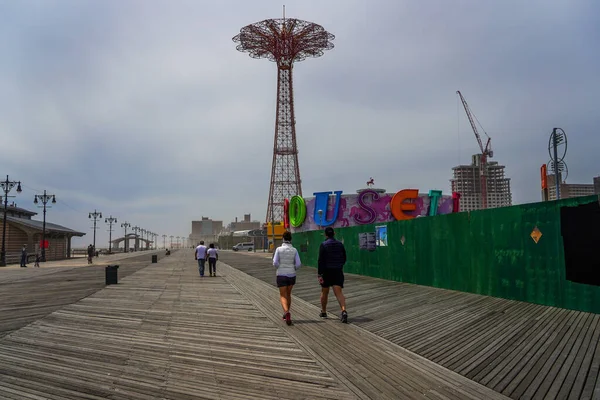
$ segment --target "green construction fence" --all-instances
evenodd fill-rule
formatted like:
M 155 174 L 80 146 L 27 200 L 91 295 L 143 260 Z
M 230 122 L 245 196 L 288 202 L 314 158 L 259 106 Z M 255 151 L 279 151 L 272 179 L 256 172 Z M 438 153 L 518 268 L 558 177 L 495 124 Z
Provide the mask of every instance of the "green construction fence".
M 389 280 L 454 290 L 596 313 L 600 313 L 600 286 L 576 283 L 566 280 L 563 244 L 561 233 L 560 208 L 600 201 L 598 195 L 576 198 L 420 218 L 336 229 L 336 238 L 343 241 L 347 252 L 346 272 Z M 319 245 L 324 240 L 323 231 L 294 232 L 293 245 L 300 250 L 303 264 L 315 267 L 317 263 Z M 374 251 L 359 248 L 359 233 L 375 232 L 375 226 L 387 225 L 387 246 L 377 246 Z M 531 234 L 537 226 L 541 236 L 536 244 Z

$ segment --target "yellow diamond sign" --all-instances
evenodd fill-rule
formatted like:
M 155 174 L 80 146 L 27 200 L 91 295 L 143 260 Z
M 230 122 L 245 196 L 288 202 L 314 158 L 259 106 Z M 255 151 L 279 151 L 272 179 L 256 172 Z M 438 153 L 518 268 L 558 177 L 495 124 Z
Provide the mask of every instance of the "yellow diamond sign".
M 542 236 L 542 232 L 536 226 L 533 230 L 530 235 L 534 242 L 537 244 Z

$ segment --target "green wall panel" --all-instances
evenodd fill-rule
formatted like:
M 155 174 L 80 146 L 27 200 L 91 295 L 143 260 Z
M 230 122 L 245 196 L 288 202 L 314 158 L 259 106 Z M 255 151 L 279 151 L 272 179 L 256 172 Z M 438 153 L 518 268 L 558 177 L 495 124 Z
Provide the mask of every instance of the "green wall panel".
M 452 214 L 379 224 L 363 225 L 336 229 L 336 237 L 344 242 L 348 257 L 345 272 L 396 281 L 443 288 L 578 310 L 600 313 L 600 287 L 570 282 L 565 279 L 564 254 L 560 223 L 560 208 L 599 201 L 597 195 L 579 198 Z M 319 244 L 325 239 L 321 231 L 297 232 L 293 236 L 293 242 L 296 247 L 307 243 L 307 252 L 301 253 L 303 264 L 317 266 Z M 375 226 L 387 225 L 388 235 L 388 247 L 378 247 L 373 251 L 359 250 L 359 233 L 375 231 Z M 530 235 L 536 226 L 543 235 L 537 245 Z

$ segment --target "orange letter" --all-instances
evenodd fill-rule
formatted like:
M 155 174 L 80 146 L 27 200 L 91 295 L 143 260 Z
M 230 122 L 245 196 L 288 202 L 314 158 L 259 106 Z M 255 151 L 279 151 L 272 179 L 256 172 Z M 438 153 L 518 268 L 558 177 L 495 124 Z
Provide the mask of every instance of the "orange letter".
M 414 218 L 414 216 L 406 215 L 405 211 L 416 211 L 416 204 L 412 203 L 404 202 L 407 200 L 419 198 L 418 197 L 419 194 L 417 189 L 405 189 L 397 192 L 392 198 L 390 202 L 390 209 L 392 213 L 396 220 L 406 220 Z

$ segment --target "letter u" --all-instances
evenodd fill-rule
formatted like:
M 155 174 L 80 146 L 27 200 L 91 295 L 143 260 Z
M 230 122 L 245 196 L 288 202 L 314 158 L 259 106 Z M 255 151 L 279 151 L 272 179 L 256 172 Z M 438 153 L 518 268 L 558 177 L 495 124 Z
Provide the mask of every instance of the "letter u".
M 335 204 L 333 210 L 333 216 L 331 220 L 327 220 L 327 212 L 329 200 L 329 197 L 332 192 L 322 192 L 312 193 L 315 197 L 315 204 L 314 213 L 313 217 L 315 222 L 318 225 L 322 227 L 333 225 L 337 219 L 340 205 L 341 195 L 343 191 L 336 191 L 332 193 L 334 193 L 336 197 Z M 321 210 L 321 213 L 318 211 Z

